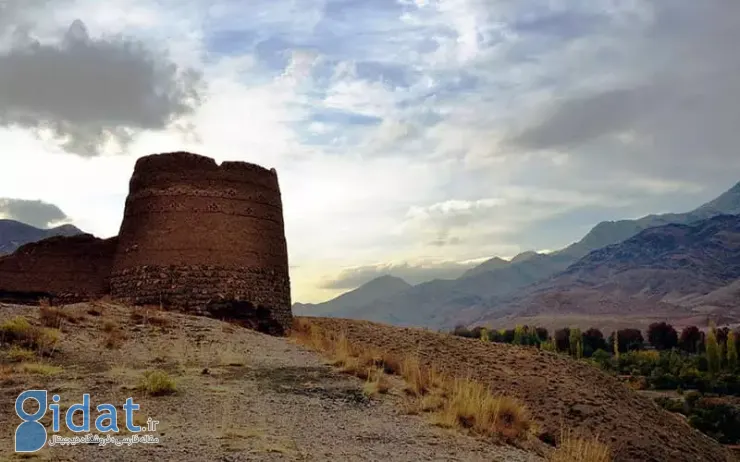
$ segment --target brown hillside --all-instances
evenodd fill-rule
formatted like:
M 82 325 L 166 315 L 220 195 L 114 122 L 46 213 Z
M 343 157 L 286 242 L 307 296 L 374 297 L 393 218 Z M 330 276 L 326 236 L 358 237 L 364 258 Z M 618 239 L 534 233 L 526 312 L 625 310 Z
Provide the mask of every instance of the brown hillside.
M 469 376 L 490 385 L 493 391 L 518 397 L 527 404 L 535 421 L 540 426 L 542 440 L 556 440 L 564 425 L 583 435 L 599 435 L 610 443 L 615 451 L 617 461 L 668 462 L 724 461 L 733 460 L 728 452 L 718 443 L 692 429 L 675 416 L 665 412 L 647 398 L 642 397 L 594 367 L 556 354 L 523 347 L 494 343 L 489 343 L 416 329 L 400 328 L 368 322 L 330 318 L 304 318 L 326 330 L 344 333 L 352 343 L 393 352 L 399 355 L 416 352 L 425 365 L 438 367 L 457 376 Z

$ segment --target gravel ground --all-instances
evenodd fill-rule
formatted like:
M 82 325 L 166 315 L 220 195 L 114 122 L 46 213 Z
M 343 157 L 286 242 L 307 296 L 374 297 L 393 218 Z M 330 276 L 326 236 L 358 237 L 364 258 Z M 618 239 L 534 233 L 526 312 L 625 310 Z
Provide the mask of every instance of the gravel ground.
M 160 438 L 160 444 L 137 444 L 119 447 L 83 445 L 47 448 L 26 457 L 22 460 L 116 461 L 140 460 L 183 461 L 307 460 L 346 461 L 497 461 L 516 462 L 543 461 L 539 456 L 517 448 L 498 446 L 484 440 L 435 427 L 422 417 L 403 414 L 399 382 L 388 394 L 375 399 L 364 396 L 360 379 L 339 374 L 315 354 L 287 339 L 271 337 L 207 318 L 185 316 L 174 313 L 148 312 L 146 319 L 132 318 L 134 310 L 114 304 L 75 305 L 63 309 L 80 317 L 76 322 L 63 321 L 61 346 L 47 363 L 61 367 L 57 374 L 46 375 L 12 372 L 0 373 L 0 431 L 0 460 L 20 460 L 13 452 L 13 434 L 19 422 L 12 409 L 17 395 L 28 388 L 44 388 L 61 395 L 62 408 L 80 401 L 82 393 L 90 393 L 93 407 L 101 402 L 121 404 L 130 396 L 141 405 L 137 422 L 142 424 L 148 416 L 160 422 L 155 434 Z M 178 389 L 174 395 L 151 397 L 136 388 L 145 370 L 164 369 L 174 378 Z M 0 322 L 18 314 L 37 319 L 38 308 L 0 305 Z M 9 364 L 6 345 L 0 353 L 0 366 Z M 114 348 L 104 346 L 114 336 Z

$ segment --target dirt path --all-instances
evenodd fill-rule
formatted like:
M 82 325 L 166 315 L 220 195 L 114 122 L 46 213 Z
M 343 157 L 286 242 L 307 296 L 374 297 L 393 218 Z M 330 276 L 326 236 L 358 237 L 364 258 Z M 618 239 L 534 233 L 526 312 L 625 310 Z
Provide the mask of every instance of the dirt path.
M 18 393 L 29 388 L 47 389 L 61 395 L 62 409 L 81 400 L 82 393 L 90 393 L 93 407 L 103 402 L 121 405 L 130 395 L 141 407 L 136 423 L 143 424 L 147 416 L 160 422 L 155 433 L 161 443 L 118 447 L 85 445 L 45 448 L 22 460 L 117 461 L 139 460 L 184 461 L 304 460 L 351 461 L 537 461 L 542 459 L 518 449 L 496 446 L 482 440 L 434 427 L 422 418 L 402 413 L 400 391 L 374 398 L 364 396 L 361 380 L 338 374 L 313 353 L 285 339 L 270 337 L 213 320 L 169 313 L 133 323 L 130 309 L 106 304 L 100 316 L 87 313 L 91 306 L 77 304 L 71 310 L 85 315 L 75 323 L 63 322 L 60 348 L 50 363 L 62 369 L 51 375 L 11 372 L 0 376 L 0 461 L 21 459 L 13 451 L 13 433 L 20 422 L 12 410 Z M 146 369 L 164 369 L 176 380 L 177 394 L 151 398 L 135 387 Z M 0 322 L 18 314 L 36 317 L 38 309 L 0 305 Z M 117 335 L 112 323 L 119 325 L 125 337 L 110 349 L 103 345 Z

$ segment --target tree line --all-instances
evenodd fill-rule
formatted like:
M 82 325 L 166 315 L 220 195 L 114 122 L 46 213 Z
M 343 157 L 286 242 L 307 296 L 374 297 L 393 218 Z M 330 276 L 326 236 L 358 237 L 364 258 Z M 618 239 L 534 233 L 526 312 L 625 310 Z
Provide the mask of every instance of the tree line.
M 739 368 L 738 355 L 740 348 L 740 329 L 732 330 L 727 327 L 719 328 L 711 326 L 706 333 L 696 326 L 685 326 L 679 333 L 672 325 L 665 322 L 655 322 L 648 327 L 646 339 L 640 329 L 630 328 L 618 329 L 606 337 L 600 329 L 592 328 L 582 331 L 577 328 L 564 327 L 556 330 L 551 335 L 546 328 L 521 325 L 511 329 L 490 330 L 485 327 L 477 327 L 470 329 L 463 326 L 457 326 L 451 331 L 454 335 L 494 342 L 533 346 L 546 350 L 567 353 L 576 358 L 590 358 L 599 351 L 598 355 L 608 354 L 617 357 L 621 354 L 648 349 L 663 351 L 675 350 L 691 355 L 705 355 L 709 372 L 719 372 L 725 365 L 730 369 Z
M 589 362 L 609 373 L 617 376 L 634 389 L 675 390 L 682 398 L 662 396 L 655 399 L 658 404 L 670 411 L 684 414 L 691 425 L 724 444 L 740 444 L 740 408 L 729 396 L 740 396 L 740 363 L 737 356 L 740 345 L 740 331 L 712 326 L 705 332 L 695 326 L 684 327 L 680 332 L 664 321 L 649 325 L 645 337 L 640 329 L 628 328 L 614 331 L 607 337 L 597 328 L 585 330 L 565 327 L 554 331 L 551 336 L 545 328 L 522 325 L 512 329 L 490 330 L 481 326 L 471 329 L 459 326 L 451 332 L 456 335 L 479 339 L 486 342 L 499 342 L 530 346 L 572 356 Z

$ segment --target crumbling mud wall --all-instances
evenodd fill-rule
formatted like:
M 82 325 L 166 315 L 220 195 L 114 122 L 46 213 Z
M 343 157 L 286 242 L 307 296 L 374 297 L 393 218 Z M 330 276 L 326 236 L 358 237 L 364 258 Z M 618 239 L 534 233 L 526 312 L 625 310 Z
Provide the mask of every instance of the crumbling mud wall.
M 255 324 L 272 333 L 282 333 L 291 324 L 290 288 L 281 196 L 276 172 L 246 162 L 225 162 L 219 165 L 211 158 L 183 152 L 145 156 L 138 160 L 132 177 L 119 236 L 119 244 L 110 279 L 111 295 L 116 299 L 136 304 L 161 304 L 167 308 Z
M 0 301 L 19 303 L 37 303 L 40 298 L 49 298 L 52 303 L 57 304 L 73 303 L 99 298 L 109 292 L 109 276 L 117 246 L 117 237 L 104 240 L 87 234 L 67 237 L 54 237 L 22 246 L 12 254 L 0 257 Z

